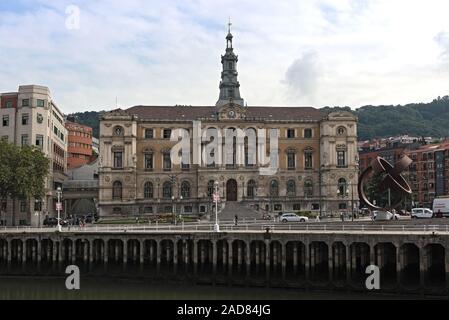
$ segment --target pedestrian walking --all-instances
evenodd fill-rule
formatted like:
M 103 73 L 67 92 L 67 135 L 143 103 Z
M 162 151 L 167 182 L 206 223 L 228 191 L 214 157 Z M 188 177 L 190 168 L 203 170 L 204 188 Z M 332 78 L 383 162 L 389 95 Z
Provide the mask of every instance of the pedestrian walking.
M 239 225 L 238 224 L 238 216 L 236 213 L 235 218 L 235 226 Z

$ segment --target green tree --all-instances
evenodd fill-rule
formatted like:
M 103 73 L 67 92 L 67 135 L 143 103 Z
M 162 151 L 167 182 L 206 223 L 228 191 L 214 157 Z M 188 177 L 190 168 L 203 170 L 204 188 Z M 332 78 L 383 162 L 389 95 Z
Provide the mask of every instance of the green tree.
M 45 182 L 49 172 L 50 161 L 41 150 L 30 146 L 19 147 L 1 140 L 0 145 L 0 194 L 3 200 L 9 197 L 13 202 L 12 223 L 15 224 L 15 203 L 18 198 L 29 200 L 33 197 L 40 198 L 44 196 L 45 192 Z

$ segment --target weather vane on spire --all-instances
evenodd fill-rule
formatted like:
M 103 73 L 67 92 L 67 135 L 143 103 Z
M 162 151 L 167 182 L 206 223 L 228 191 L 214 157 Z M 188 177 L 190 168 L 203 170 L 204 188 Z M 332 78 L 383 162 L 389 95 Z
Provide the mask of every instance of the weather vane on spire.
M 231 29 L 232 23 L 231 24 L 231 19 L 229 16 L 228 30 L 229 33 L 231 33 Z

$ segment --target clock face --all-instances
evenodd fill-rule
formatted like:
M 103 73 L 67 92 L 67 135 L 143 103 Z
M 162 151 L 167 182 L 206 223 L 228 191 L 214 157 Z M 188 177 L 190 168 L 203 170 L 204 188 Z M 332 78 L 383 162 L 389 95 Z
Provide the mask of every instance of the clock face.
M 228 113 L 228 115 L 230 118 L 234 118 L 235 116 L 236 115 L 234 110 L 230 110 Z

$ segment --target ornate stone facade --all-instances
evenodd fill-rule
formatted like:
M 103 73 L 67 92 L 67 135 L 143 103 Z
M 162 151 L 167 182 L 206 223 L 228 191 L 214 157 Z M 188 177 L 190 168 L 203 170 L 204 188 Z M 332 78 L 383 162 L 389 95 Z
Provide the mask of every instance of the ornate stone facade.
M 211 193 L 217 180 L 222 203 L 235 201 L 264 210 L 275 211 L 323 211 L 350 209 L 356 196 L 358 166 L 357 141 L 357 120 L 350 112 L 339 112 L 327 114 L 317 109 L 308 107 L 267 107 L 245 106 L 240 94 L 236 68 L 237 56 L 233 53 L 232 34 L 228 33 L 226 55 L 222 57 L 223 68 L 219 99 L 215 106 L 202 107 L 176 106 L 138 106 L 123 110 L 116 110 L 103 114 L 100 124 L 100 183 L 99 206 L 101 216 L 120 216 L 170 213 L 174 211 L 184 214 L 208 213 L 212 207 Z M 211 156 L 211 150 L 207 146 L 212 140 L 204 134 L 207 142 L 203 142 L 195 149 L 200 132 L 211 130 L 225 138 L 229 129 L 243 129 L 248 134 L 253 133 L 257 140 L 246 138 L 239 143 L 234 142 L 231 152 L 218 148 L 212 150 L 212 155 L 224 161 L 213 164 L 198 164 L 197 159 L 206 152 Z M 180 128 L 188 130 L 190 137 L 189 161 L 176 165 L 171 162 L 170 151 L 178 142 L 170 140 L 171 133 Z M 277 170 L 268 176 L 259 169 L 268 166 L 259 163 L 264 153 L 269 157 L 270 145 L 274 144 L 269 132 L 274 129 L 277 134 Z M 256 145 L 255 152 L 248 152 L 250 143 Z M 249 157 L 254 157 L 255 163 L 247 163 Z M 258 132 L 265 132 L 266 138 L 259 136 Z

